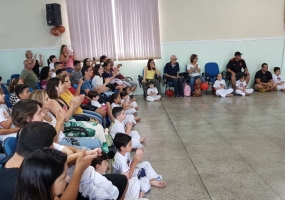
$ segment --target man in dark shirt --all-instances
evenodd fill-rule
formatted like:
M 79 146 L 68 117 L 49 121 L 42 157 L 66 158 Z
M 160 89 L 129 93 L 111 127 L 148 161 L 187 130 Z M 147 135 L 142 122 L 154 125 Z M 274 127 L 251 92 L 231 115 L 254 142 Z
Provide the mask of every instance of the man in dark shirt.
M 273 82 L 273 80 L 271 72 L 268 71 L 268 67 L 267 63 L 263 63 L 260 70 L 256 72 L 255 77 L 254 89 L 261 92 L 269 91 L 273 91 L 276 90 L 277 84 Z
M 171 81 L 173 83 L 175 92 L 175 98 L 177 98 L 179 96 L 184 97 L 183 86 L 183 78 L 179 76 L 179 64 L 175 55 L 172 55 L 170 58 L 170 62 L 165 64 L 164 70 L 164 74 L 167 78 L 167 81 Z
M 240 74 L 245 74 L 246 78 L 245 79 L 247 84 L 248 84 L 250 79 L 250 75 L 247 67 L 245 62 L 241 57 L 242 54 L 239 52 L 235 52 L 235 57 L 229 60 L 229 61 L 227 65 L 227 72 L 230 73 L 231 77 L 232 87 L 235 88 L 236 80 L 237 80 L 237 76 L 242 75 Z M 242 72 L 242 67 L 244 70 L 244 72 Z

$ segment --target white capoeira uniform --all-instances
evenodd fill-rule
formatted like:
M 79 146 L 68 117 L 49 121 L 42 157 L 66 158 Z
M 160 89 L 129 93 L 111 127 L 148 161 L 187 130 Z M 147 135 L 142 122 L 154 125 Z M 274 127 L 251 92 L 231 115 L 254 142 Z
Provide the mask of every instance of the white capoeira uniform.
M 156 100 L 160 100 L 161 99 L 161 95 L 150 95 L 152 92 L 156 94 L 158 94 L 158 91 L 156 87 L 152 88 L 148 88 L 147 92 L 147 96 L 148 95 L 146 99 L 148 99 L 146 100 L 152 102 Z
M 119 121 L 115 119 L 115 123 L 110 127 L 110 134 L 114 140 L 115 135 L 118 133 L 125 133 L 125 126 L 123 122 L 119 122 Z M 135 148 L 141 148 L 144 146 L 139 142 L 141 141 L 139 141 L 141 137 L 140 136 L 138 132 L 136 131 L 132 131 L 131 130 L 130 135 L 132 139 L 132 147 Z
M 131 105 L 135 107 L 134 108 L 138 107 L 137 103 L 138 102 L 135 101 L 131 102 Z M 126 101 L 127 102 L 129 102 L 131 100 L 129 94 L 128 97 Z
M 216 94 L 217 96 L 226 97 L 226 95 L 231 94 L 233 91 L 233 89 L 229 88 L 231 89 L 225 89 L 221 88 L 221 89 L 216 90 Z M 213 86 L 215 88 L 219 88 L 223 86 L 227 86 L 226 85 L 224 80 L 218 81 L 220 80 L 216 80 Z
M 236 94 L 241 94 L 239 95 L 245 96 L 246 93 L 250 94 L 253 93 L 253 89 L 245 89 L 245 92 L 242 91 L 245 86 L 246 88 L 247 83 L 246 85 L 246 81 L 241 82 L 239 79 L 237 82 L 236 80 L 236 87 L 239 89 L 236 89 Z
M 89 167 L 85 169 L 81 178 L 80 182 L 79 191 L 82 195 L 82 196 L 91 200 L 115 199 L 117 199 L 119 194 L 119 191 L 117 187 L 113 185 L 111 181 L 110 181 L 105 177 L 99 173 L 95 171 L 94 167 L 90 166 Z M 72 167 L 68 169 L 67 173 L 70 177 L 69 181 L 70 181 L 73 174 L 74 173 L 75 165 L 72 166 Z
M 285 80 L 280 76 L 282 75 L 278 75 L 278 76 L 275 74 L 272 75 L 273 79 L 273 82 L 278 84 L 279 83 L 283 82 Z M 277 85 L 277 90 L 279 91 L 283 89 L 285 89 L 285 84 L 284 83 L 281 85 Z
M 129 123 L 127 122 L 132 122 L 134 124 L 138 123 L 136 122 L 133 114 L 128 114 L 127 113 L 126 118 L 123 122 L 125 124 Z M 112 103 L 111 106 L 112 110 L 114 107 L 122 107 L 118 104 Z
M 136 166 L 136 168 L 133 173 L 132 176 L 131 180 L 134 179 L 133 183 L 134 182 L 137 183 L 137 175 L 141 168 L 144 168 L 146 176 L 139 179 L 139 187 L 140 185 L 139 191 L 142 191 L 147 192 L 151 189 L 150 180 L 154 179 L 161 180 L 162 180 L 162 177 L 156 173 L 149 162 L 145 161 Z M 132 160 L 130 156 L 130 153 L 128 152 L 124 155 L 123 155 L 118 152 L 115 155 L 114 159 L 113 168 L 113 173 L 125 173 L 129 171 Z M 127 193 L 135 198 L 139 195 L 139 192 L 134 194 L 134 193 L 129 193 L 129 189 L 131 189 L 131 192 L 137 191 L 137 188 L 133 188 L 131 187 L 136 187 L 138 186 L 134 184 L 129 181 L 129 188 L 127 192 Z
M 126 115 L 133 114 L 137 112 L 135 108 L 130 108 L 126 110 L 125 111 Z M 125 100 L 122 99 L 121 102 L 121 106 L 125 101 Z M 126 101 L 126 102 L 127 102 L 128 101 Z

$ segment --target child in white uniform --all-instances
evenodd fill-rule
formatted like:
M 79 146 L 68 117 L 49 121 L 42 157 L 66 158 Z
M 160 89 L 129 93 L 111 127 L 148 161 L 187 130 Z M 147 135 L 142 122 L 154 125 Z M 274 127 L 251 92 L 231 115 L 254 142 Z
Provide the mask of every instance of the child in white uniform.
M 121 98 L 119 94 L 117 93 L 113 93 L 110 97 L 110 102 L 112 110 L 115 107 L 121 107 L 120 102 L 121 104 Z M 131 123 L 136 124 L 139 120 L 140 122 L 141 118 L 135 118 L 133 114 L 128 114 L 130 115 L 127 115 L 125 120 L 123 121 L 125 125 L 126 124 L 129 122 L 133 122 Z
M 128 100 L 129 97 L 127 92 L 125 91 L 124 91 L 120 93 L 121 99 L 121 104 L 124 109 L 126 114 L 128 115 L 129 114 L 135 114 L 133 115 L 137 114 L 137 111 L 133 105 Z
M 225 89 L 226 83 L 225 85 L 225 81 L 222 79 L 222 75 L 220 74 L 217 75 L 217 80 L 215 82 L 213 86 L 216 90 L 216 95 L 219 96 L 220 96 L 224 98 L 225 97 L 229 97 L 234 95 L 230 93 L 234 92 L 233 91 L 233 89 L 229 88 L 231 89 Z
M 0 128 L 10 129 L 11 128 L 15 128 L 15 127 L 12 123 L 12 118 L 10 116 L 10 112 L 6 104 L 0 104 Z M 0 135 L 0 141 L 4 141 L 7 137 L 16 137 L 17 133 L 13 133 L 5 135 Z M 0 101 L 4 101 L 4 96 L 5 98 L 4 92 L 2 88 L 0 88 Z
M 136 110 L 139 110 L 138 103 L 137 105 L 136 98 L 131 98 L 132 94 L 131 89 L 132 88 L 128 87 L 126 89 L 127 94 L 128 92 L 128 97 L 127 102 L 130 102 L 131 106 L 132 104 Z
M 253 89 L 246 89 L 246 85 L 247 85 L 245 80 L 245 76 L 244 75 L 240 75 L 239 79 L 236 83 L 235 90 L 236 88 L 236 94 L 239 94 L 243 96 L 250 95 L 253 91 Z
M 115 119 L 115 123 L 111 126 L 110 130 L 110 134 L 114 140 L 115 135 L 118 133 L 124 133 L 131 136 L 133 148 L 141 148 L 144 146 L 140 143 L 146 142 L 145 141 L 146 138 L 141 138 L 138 132 L 136 131 L 131 131 L 131 129 L 133 125 L 130 121 L 126 125 L 126 129 L 123 122 L 126 118 L 126 115 L 124 110 L 120 107 L 116 107 L 112 109 L 112 114 Z
M 155 85 L 153 81 L 149 81 L 149 87 L 147 91 L 147 96 L 146 100 L 151 102 L 156 101 L 161 99 L 161 95 L 158 94 L 158 91 L 156 87 L 153 86 Z
M 284 80 L 281 76 L 281 72 L 279 67 L 274 67 L 274 73 L 272 77 L 273 77 L 273 82 L 276 83 L 277 83 L 277 89 L 278 91 L 282 91 L 285 92 L 285 87 Z
M 113 185 L 111 181 L 110 181 L 99 173 L 95 171 L 95 169 L 91 166 L 89 166 L 83 173 L 83 174 L 80 181 L 79 191 L 83 197 L 87 198 L 91 200 L 98 200 L 113 199 L 117 199 L 119 192 L 116 186 Z M 74 172 L 75 166 L 74 164 L 72 167 L 68 169 L 67 173 L 70 177 L 69 181 L 70 180 Z
M 129 188 L 127 194 L 131 195 L 135 198 L 141 198 L 150 190 L 151 186 L 162 188 L 167 184 L 163 181 L 161 181 L 162 177 L 156 173 L 152 167 L 149 162 L 145 161 L 141 163 L 140 162 L 143 157 L 144 151 L 143 149 L 137 149 L 136 153 L 133 159 L 131 158 L 130 153 L 132 149 L 132 140 L 130 136 L 126 134 L 122 133 L 117 133 L 114 139 L 114 144 L 118 151 L 115 155 L 114 159 L 113 168 L 113 173 L 124 173 L 128 177 L 129 181 Z M 134 183 L 137 184 L 137 179 L 139 179 L 140 187 L 140 192 L 137 190 L 133 190 Z

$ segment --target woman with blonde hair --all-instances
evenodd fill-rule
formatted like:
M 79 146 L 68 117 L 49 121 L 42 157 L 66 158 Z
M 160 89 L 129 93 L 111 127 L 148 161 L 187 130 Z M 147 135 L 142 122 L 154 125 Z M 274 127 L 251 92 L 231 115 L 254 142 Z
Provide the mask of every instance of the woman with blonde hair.
M 32 61 L 33 67 L 33 71 L 37 76 L 38 78 L 39 76 L 39 72 L 40 72 L 39 68 L 43 66 L 42 56 L 43 55 L 39 54 L 40 61 L 37 60 L 36 57 L 37 59 L 37 54 L 34 54 L 34 56 L 31 50 L 27 50 L 25 53 L 25 57 L 28 58 L 26 59 Z

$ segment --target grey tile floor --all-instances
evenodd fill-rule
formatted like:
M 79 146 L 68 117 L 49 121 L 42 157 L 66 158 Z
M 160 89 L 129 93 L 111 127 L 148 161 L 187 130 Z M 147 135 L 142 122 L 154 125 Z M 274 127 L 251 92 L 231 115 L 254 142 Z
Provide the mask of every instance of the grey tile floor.
M 222 99 L 211 95 L 206 95 L 197 98 L 193 97 L 173 99 L 168 97 L 159 102 L 148 102 L 143 100 L 142 96 L 137 96 L 137 101 L 140 107 L 138 116 L 142 117 L 142 121 L 134 127 L 142 137 L 148 137 L 145 146 L 146 151 L 144 159 L 150 162 L 156 171 L 161 174 L 167 183 L 167 187 L 163 189 L 152 188 L 151 192 L 146 197 L 150 199 L 177 200 L 204 200 L 208 199 L 217 200 L 229 200 L 233 199 L 248 200 L 266 200 L 285 199 L 285 125 L 284 121 L 285 111 L 285 93 L 277 92 L 269 93 L 254 93 L 248 97 L 242 97 L 236 96 Z

